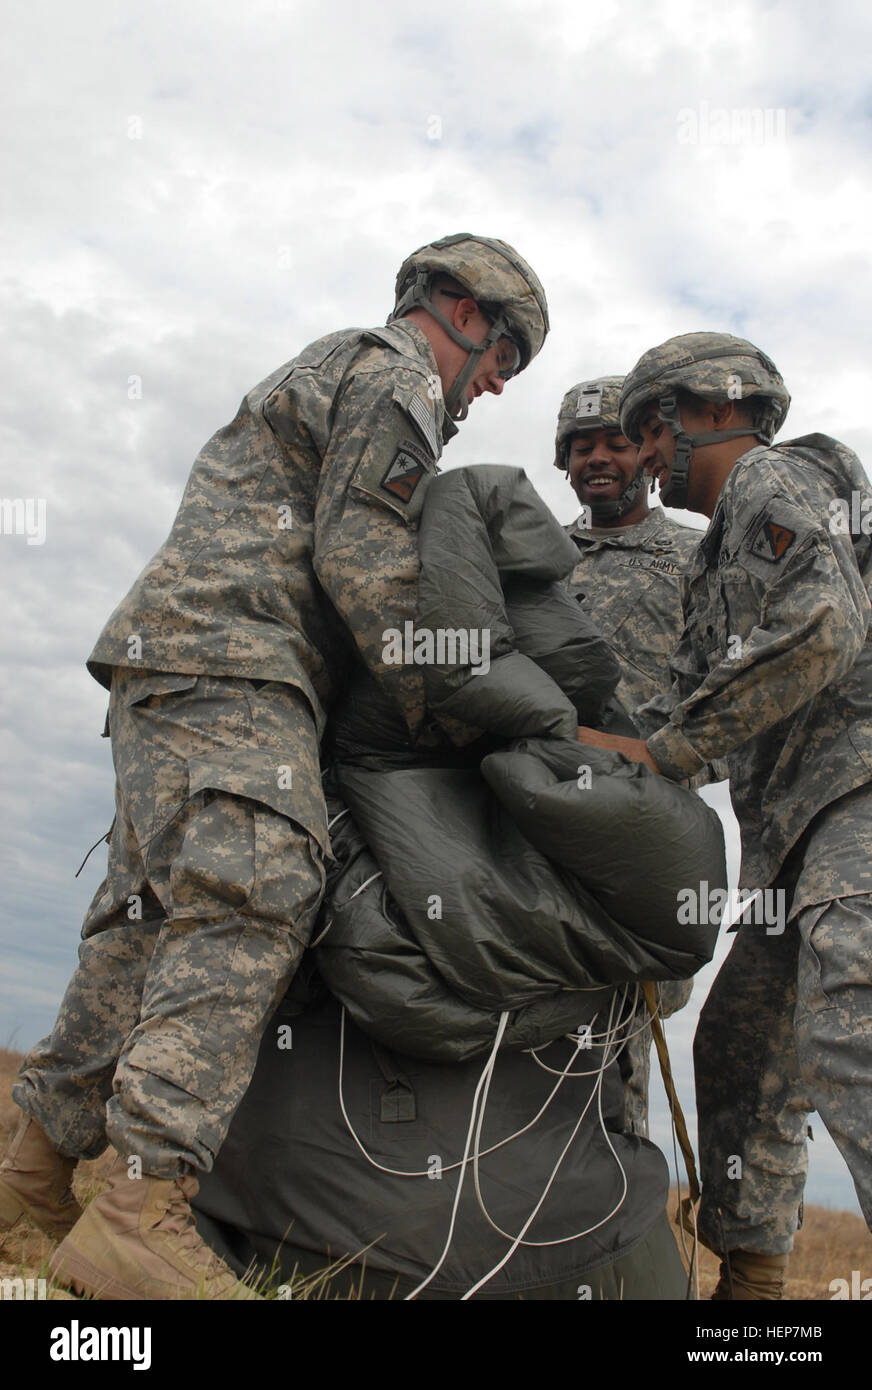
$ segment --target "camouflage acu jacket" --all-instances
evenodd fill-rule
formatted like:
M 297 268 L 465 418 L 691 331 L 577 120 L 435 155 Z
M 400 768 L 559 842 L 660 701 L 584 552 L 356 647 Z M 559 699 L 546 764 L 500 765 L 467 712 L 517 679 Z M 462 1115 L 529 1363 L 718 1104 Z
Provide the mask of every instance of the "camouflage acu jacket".
M 636 525 L 619 528 L 599 528 L 593 533 L 577 521 L 566 528 L 581 554 L 568 583 L 585 614 L 594 622 L 609 643 L 621 667 L 621 678 L 616 693 L 628 712 L 669 688 L 668 660 L 682 635 L 683 621 L 680 580 L 704 533 L 679 525 L 657 507 Z
M 742 885 L 755 889 L 771 883 L 792 846 L 820 810 L 872 779 L 872 648 L 869 589 L 872 582 L 872 521 L 849 530 L 844 517 L 872 517 L 872 488 L 855 453 L 827 436 L 815 434 L 772 447 L 755 447 L 730 472 L 686 582 L 684 636 L 670 663 L 674 681 L 671 695 L 652 700 L 637 716 L 660 771 L 677 781 L 692 775 L 713 758 L 726 758 L 733 802 L 743 835 Z
M 436 365 L 428 340 L 417 326 L 404 320 L 384 328 L 338 332 L 318 340 L 246 395 L 233 421 L 214 435 L 196 459 L 171 534 L 110 618 L 88 661 L 90 672 L 108 687 L 113 666 L 277 680 L 299 686 L 311 703 L 321 735 L 336 676 L 353 655 L 349 631 L 368 665 L 397 701 L 413 733 L 424 714 L 423 685 L 419 666 L 382 664 L 383 631 L 415 617 L 417 593 L 417 519 L 444 440 L 456 431 L 444 412 Z

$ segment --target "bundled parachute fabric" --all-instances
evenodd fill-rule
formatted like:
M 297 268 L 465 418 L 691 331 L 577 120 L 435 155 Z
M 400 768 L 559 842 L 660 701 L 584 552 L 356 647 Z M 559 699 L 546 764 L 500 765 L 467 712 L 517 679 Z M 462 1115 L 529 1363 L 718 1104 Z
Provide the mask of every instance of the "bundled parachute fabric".
M 338 1003 L 329 999 L 298 1016 L 279 1012 L 264 1033 L 255 1073 L 211 1172 L 198 1174 L 200 1186 L 194 1205 L 201 1232 L 241 1274 L 251 1262 L 287 1280 L 298 1263 L 312 1273 L 346 1256 L 354 1259 L 354 1284 L 367 1299 L 375 1282 L 378 1297 L 400 1297 L 432 1271 L 445 1247 L 482 1060 L 439 1065 L 379 1048 L 347 1019 L 342 1027 Z M 686 1287 L 674 1241 L 653 1260 L 649 1234 L 661 1223 L 670 1180 L 665 1158 L 652 1143 L 623 1131 L 623 1089 L 614 1056 L 633 1021 L 612 1029 L 621 1014 L 621 998 L 601 1009 L 588 1047 L 560 1040 L 537 1055 L 498 1052 L 479 1145 L 481 1196 L 490 1217 L 509 1238 L 494 1232 L 479 1207 L 468 1163 L 447 1258 L 421 1298 L 459 1299 L 502 1260 L 542 1197 L 555 1169 L 557 1174 L 522 1244 L 475 1298 L 682 1298 Z M 609 1275 L 614 1261 L 637 1265 L 628 1287 Z M 394 1277 L 402 1281 L 399 1294 L 390 1292 Z M 326 1297 L 339 1296 L 328 1283 Z
M 588 835 L 587 867 L 599 891 L 610 854 L 616 862 L 614 889 L 629 876 L 624 848 L 661 859 L 671 840 L 686 854 L 679 872 L 723 882 L 723 859 L 711 847 L 711 812 L 693 796 L 655 820 L 646 779 L 616 754 L 595 754 L 574 742 L 578 718 L 599 723 L 619 675 L 605 643 L 556 585 L 575 563 L 575 549 L 518 470 L 486 468 L 446 473 L 432 483 L 423 515 L 420 624 L 438 657 L 440 632 L 477 628 L 480 642 L 466 650 L 489 661 L 444 661 L 424 671 L 432 718 L 413 747 L 400 713 L 361 671 L 332 713 L 332 782 L 346 802 L 330 805 L 334 860 L 329 875 L 326 933 L 313 955 L 333 996 L 292 1015 L 287 1000 L 265 1032 L 255 1073 L 211 1173 L 201 1174 L 196 1209 L 203 1233 L 240 1272 L 252 1260 L 289 1277 L 297 1260 L 309 1271 L 348 1255 L 367 1293 L 362 1264 L 388 1288 L 397 1276 L 408 1290 L 440 1266 L 421 1297 L 681 1298 L 685 1284 L 673 1240 L 656 1247 L 668 1186 L 668 1165 L 653 1144 L 625 1131 L 619 1055 L 638 1018 L 636 979 L 691 973 L 711 954 L 711 928 L 688 928 L 680 940 L 671 921 L 630 930 L 584 885 L 571 856 Z M 521 825 L 569 780 L 588 820 L 558 837 L 566 865 L 534 844 Z M 593 835 L 597 814 L 608 815 L 609 853 Z M 625 822 L 634 802 L 646 809 L 636 831 Z M 589 788 L 578 784 L 581 761 L 593 768 Z M 623 786 L 627 807 L 617 809 L 613 781 Z M 665 878 L 652 893 L 659 905 L 669 893 Z M 502 1045 L 494 1049 L 504 1012 L 510 1013 Z
M 411 748 L 374 683 L 356 682 L 335 713 L 335 787 L 350 813 L 333 834 L 337 864 L 329 883 L 331 925 L 318 952 L 320 974 L 360 1027 L 379 1042 L 433 1062 L 469 1060 L 487 1050 L 502 1011 L 511 1011 L 503 1046 L 512 1050 L 555 1039 L 603 1005 L 603 986 L 690 976 L 712 957 L 718 925 L 679 923 L 679 895 L 702 884 L 727 886 L 720 820 L 699 798 L 617 753 L 580 746 L 575 738 L 578 709 L 602 710 L 613 690 L 618 670 L 607 648 L 553 582 L 574 565 L 575 552 L 560 553 L 566 537 L 519 470 L 488 467 L 442 474 L 431 487 L 422 519 L 419 627 L 490 634 L 490 667 L 434 662 L 424 671 L 429 704 L 462 751 L 431 726 L 424 741 Z M 495 747 L 494 733 L 513 742 Z M 544 666 L 562 676 L 560 688 Z
M 679 923 L 678 892 L 701 883 L 726 886 L 722 835 L 717 815 L 697 797 L 612 753 L 599 752 L 589 786 L 578 787 L 578 743 L 526 740 L 484 760 L 481 768 L 407 769 L 382 773 L 344 766 L 336 768 L 337 782 L 352 819 L 333 840 L 342 867 L 331 884 L 331 926 L 319 951 L 319 971 L 362 1029 L 384 1044 L 431 1060 L 465 1060 L 487 1049 L 502 1010 L 512 1011 L 504 1042 L 507 1049 L 540 1045 L 587 1017 L 588 1006 L 602 1006 L 600 985 L 689 977 L 712 957 L 718 926 Z M 569 780 L 559 781 L 548 765 L 574 761 Z
M 424 911 L 410 914 L 416 923 L 426 925 L 420 937 L 392 894 L 375 858 L 353 820 L 343 819 L 332 834 L 339 867 L 328 878 L 330 929 L 317 951 L 319 973 L 360 1029 L 384 1045 L 429 1061 L 465 1062 L 486 1053 L 494 1040 L 503 1007 L 513 1009 L 504 1037 L 504 1051 L 539 1046 L 591 1021 L 598 1010 L 608 1010 L 612 989 L 602 986 L 564 949 L 566 964 L 584 984 L 565 989 L 559 982 L 558 944 L 552 946 L 553 965 L 539 963 L 539 981 L 529 973 L 532 956 L 506 938 L 500 912 L 512 914 L 510 929 L 522 937 L 537 930 L 544 940 L 554 934 L 554 890 L 540 898 L 539 886 L 554 873 L 520 836 L 506 816 L 503 821 L 509 838 L 496 856 L 489 844 L 485 872 L 481 841 L 475 847 L 442 836 L 439 848 L 422 842 L 417 862 L 408 873 L 400 850 L 398 880 L 408 882 Z M 477 771 L 436 770 L 435 778 L 417 773 L 404 787 L 415 789 L 426 807 L 431 792 L 442 791 L 442 810 L 464 816 L 459 835 L 468 827 L 487 832 L 488 792 Z M 391 776 L 361 772 L 363 790 L 379 804 L 398 795 Z M 539 875 L 511 875 L 511 854 L 524 866 L 535 856 Z M 400 824 L 413 811 L 405 797 L 396 801 Z M 448 907 L 427 891 L 437 881 L 445 888 Z M 372 822 L 354 797 L 355 816 L 372 831 Z M 467 882 L 457 882 L 458 854 L 467 873 Z M 419 872 L 422 858 L 426 865 L 424 883 Z
M 479 650 L 485 636 L 489 662 L 432 660 L 425 665 L 424 682 L 428 709 L 459 743 L 456 730 L 467 726 L 505 737 L 552 734 L 574 737 L 580 720 L 595 724 L 621 673 L 606 642 L 559 583 L 577 564 L 576 546 L 542 502 L 522 470 L 494 465 L 480 465 L 441 475 L 431 485 L 420 522 L 419 543 L 420 567 L 416 629 L 428 632 L 479 634 Z
M 718 926 L 704 933 L 679 923 L 677 891 L 705 883 L 726 887 L 723 834 L 717 814 L 690 792 L 617 753 L 560 740 L 525 740 L 482 759 L 482 775 L 528 841 L 553 861 L 573 871 L 596 900 L 621 926 L 645 943 L 649 959 L 647 979 L 673 978 L 692 974 L 711 958 Z M 670 974 L 662 974 L 653 957 L 659 957 Z

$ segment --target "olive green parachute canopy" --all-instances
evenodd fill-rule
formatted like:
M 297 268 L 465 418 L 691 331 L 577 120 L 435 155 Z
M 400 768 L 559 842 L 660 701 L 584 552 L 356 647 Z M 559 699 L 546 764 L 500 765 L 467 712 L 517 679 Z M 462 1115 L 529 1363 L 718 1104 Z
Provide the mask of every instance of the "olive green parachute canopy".
M 561 586 L 576 563 L 576 549 L 520 469 L 483 464 L 444 472 L 429 487 L 419 533 L 418 631 L 488 633 L 488 669 L 439 655 L 423 669 L 427 706 L 436 721 L 428 749 L 410 743 L 404 721 L 374 677 L 354 680 L 332 711 L 335 782 L 363 843 L 335 837 L 329 912 L 331 925 L 317 954 L 320 975 L 358 1024 L 385 1046 L 435 1062 L 460 1062 L 487 1053 L 503 1009 L 513 1011 L 503 1039 L 507 1049 L 536 1046 L 561 1035 L 599 985 L 688 977 L 711 958 L 718 926 L 683 923 L 675 908 L 687 883 L 726 887 L 723 833 L 717 816 L 699 797 L 610 749 L 579 748 L 578 723 L 608 721 L 608 702 L 620 673 L 609 646 Z M 481 732 L 500 743 L 482 756 Z M 581 760 L 592 781 L 580 790 Z M 461 744 L 447 730 L 466 733 Z
M 628 1132 L 617 1058 L 632 1023 L 635 981 L 686 978 L 711 958 L 718 924 L 686 922 L 676 891 L 704 880 L 727 895 L 723 834 L 717 814 L 694 794 L 611 750 L 578 745 L 579 714 L 598 725 L 620 674 L 609 647 L 561 585 L 575 565 L 576 548 L 520 469 L 479 465 L 447 471 L 431 481 L 421 518 L 417 632 L 488 633 L 488 668 L 447 651 L 423 668 L 430 722 L 426 739 L 412 740 L 401 712 L 378 680 L 360 666 L 331 711 L 333 763 L 325 790 L 332 799 L 327 924 L 307 957 L 335 998 L 268 1025 L 254 1078 L 198 1199 L 198 1222 L 226 1234 L 229 1258 L 273 1265 L 303 1246 L 323 1265 L 366 1247 L 367 1267 L 418 1280 L 440 1260 L 441 1297 L 456 1298 L 510 1249 L 500 1231 L 520 1231 L 539 1202 L 532 1243 L 519 1246 L 494 1292 L 507 1299 L 574 1274 L 572 1292 L 598 1263 L 638 1248 L 668 1195 L 668 1167 L 654 1145 Z M 494 1077 L 474 1164 L 482 1180 L 477 1198 L 471 1176 L 461 1194 L 457 1174 L 484 1058 L 493 1052 Z M 489 1206 L 499 1230 L 488 1227 L 478 1199 Z M 556 1164 L 561 1168 L 548 1202 L 542 1202 Z M 554 1043 L 542 1059 L 527 1050 Z
M 516 340 L 521 352 L 521 371 L 541 349 L 550 326 L 544 289 L 532 268 L 511 246 L 500 240 L 463 233 L 445 237 L 421 247 L 404 261 L 397 275 L 395 305 L 391 318 L 400 317 L 418 304 L 434 312 L 428 301 L 432 276 L 445 273 L 458 281 L 483 309 L 499 307 L 505 320 L 505 332 Z
M 671 338 L 644 353 L 625 379 L 620 399 L 621 431 L 634 443 L 641 444 L 640 425 L 644 411 L 680 389 L 711 401 L 746 400 L 753 398 L 761 404 L 755 415 L 753 432 L 767 445 L 785 420 L 790 401 L 784 382 L 771 359 L 747 340 L 726 333 L 694 332 Z
M 555 465 L 562 470 L 567 469 L 568 445 L 575 434 L 598 429 L 620 429 L 619 400 L 624 376 L 606 376 L 581 382 L 570 388 L 564 396 L 559 412 L 555 445 Z

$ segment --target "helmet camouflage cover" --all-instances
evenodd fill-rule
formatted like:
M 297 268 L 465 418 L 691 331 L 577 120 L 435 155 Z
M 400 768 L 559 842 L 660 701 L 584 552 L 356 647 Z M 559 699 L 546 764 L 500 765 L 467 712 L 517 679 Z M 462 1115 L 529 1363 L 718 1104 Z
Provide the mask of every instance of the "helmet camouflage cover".
M 390 319 L 398 318 L 417 305 L 428 306 L 430 283 L 435 274 L 446 274 L 458 281 L 485 312 L 498 308 L 505 323 L 504 331 L 516 341 L 521 354 L 520 370 L 524 369 L 541 348 L 550 326 L 544 289 L 534 271 L 510 245 L 500 240 L 463 233 L 446 237 L 421 247 L 404 261 L 397 275 L 395 306 Z
M 666 506 L 684 507 L 688 505 L 690 472 L 694 448 L 755 434 L 767 446 L 786 417 L 791 398 L 773 362 L 749 341 L 725 333 L 699 332 L 676 336 L 643 354 L 625 380 L 619 405 L 623 432 L 633 442 L 641 444 L 640 426 L 645 413 L 655 404 L 659 419 L 667 425 L 674 439 L 674 451 L 667 482 L 661 489 L 661 499 Z M 683 429 L 678 392 L 682 390 L 712 402 L 753 400 L 752 421 L 734 428 L 690 434 Z
M 555 446 L 555 465 L 565 471 L 569 478 L 569 451 L 572 439 L 577 435 L 602 429 L 620 431 L 619 400 L 624 380 L 623 376 L 607 376 L 579 383 L 566 393 L 560 408 Z M 613 523 L 635 509 L 644 491 L 645 481 L 643 468 L 639 467 L 618 498 L 606 500 L 590 497 L 585 504 L 594 523 L 604 525 Z
M 753 432 L 768 444 L 785 419 L 790 401 L 783 379 L 772 361 L 749 341 L 726 333 L 695 332 L 674 337 L 644 353 L 625 380 L 620 401 L 620 415 L 623 433 L 635 443 L 641 444 L 640 425 L 644 409 L 681 389 L 710 401 L 760 399 L 760 408 L 756 413 Z
M 565 471 L 568 463 L 568 444 L 575 434 L 603 428 L 620 430 L 618 405 L 624 376 L 606 376 L 578 383 L 565 394 L 559 411 L 555 444 L 555 466 Z

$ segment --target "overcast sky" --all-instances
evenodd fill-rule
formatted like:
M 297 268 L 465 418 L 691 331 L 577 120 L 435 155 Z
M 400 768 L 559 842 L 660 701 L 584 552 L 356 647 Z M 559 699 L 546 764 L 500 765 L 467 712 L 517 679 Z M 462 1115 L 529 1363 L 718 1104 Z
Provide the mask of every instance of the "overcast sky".
M 480 399 L 443 460 L 448 467 L 484 461 L 522 465 L 563 522 L 575 515 L 574 497 L 552 463 L 556 412 L 565 389 L 583 377 L 625 372 L 645 349 L 674 334 L 708 327 L 746 335 L 775 359 L 794 398 L 782 439 L 821 429 L 851 445 L 869 465 L 870 153 L 872 13 L 866 3 L 645 1 L 494 0 L 421 6 L 268 0 L 171 2 L 10 0 L 5 10 L 1 96 L 4 134 L 2 497 L 45 500 L 45 543 L 0 534 L 3 593 L 0 759 L 2 926 L 0 1043 L 26 1047 L 49 1028 L 75 958 L 80 920 L 106 866 L 102 845 L 77 881 L 72 877 L 86 850 L 111 824 L 114 792 L 108 741 L 100 741 L 106 699 L 83 665 L 105 619 L 169 530 L 194 454 L 252 386 L 314 338 L 339 328 L 382 323 L 392 305 L 394 273 L 409 250 L 440 235 L 465 230 L 507 239 L 533 264 L 548 293 L 553 330 L 539 358 L 501 397 Z M 832 1145 L 815 1144 L 808 1196 L 857 1210 L 852 1186 Z M 689 1112 L 690 1011 L 672 1029 Z

